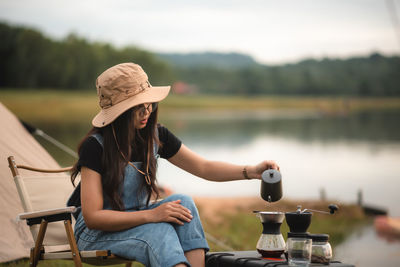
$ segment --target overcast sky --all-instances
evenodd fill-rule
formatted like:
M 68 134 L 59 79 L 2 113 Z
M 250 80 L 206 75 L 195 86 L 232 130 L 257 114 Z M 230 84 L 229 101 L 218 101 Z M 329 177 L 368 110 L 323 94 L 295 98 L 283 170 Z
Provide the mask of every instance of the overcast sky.
M 376 51 L 390 55 L 400 53 L 400 43 L 396 35 L 385 0 L 291 0 L 270 1 L 266 0 L 199 0 L 195 1 L 187 0 L 70 0 L 66 1 L 56 0 L 0 0 L 0 20 L 14 24 L 21 24 L 37 28 L 50 37 L 60 39 L 73 32 L 90 40 L 107 41 L 117 46 L 134 45 L 155 52 L 198 52 L 202 51 L 237 52 L 249 54 L 262 63 L 273 63 L 292 62 L 307 57 L 345 57 L 355 55 L 365 55 Z M 400 0 L 394 0 L 396 7 L 395 14 L 400 15 Z

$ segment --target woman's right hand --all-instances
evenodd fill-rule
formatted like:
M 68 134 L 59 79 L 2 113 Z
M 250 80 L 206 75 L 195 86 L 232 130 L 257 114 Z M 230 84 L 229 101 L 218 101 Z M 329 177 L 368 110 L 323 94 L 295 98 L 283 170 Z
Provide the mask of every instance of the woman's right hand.
M 157 207 L 151 210 L 152 212 L 152 217 L 154 222 L 164 222 L 175 223 L 179 225 L 183 225 L 185 221 L 186 222 L 190 222 L 193 217 L 191 214 L 191 211 L 180 204 L 181 200 L 177 200 L 173 201 L 164 203 Z

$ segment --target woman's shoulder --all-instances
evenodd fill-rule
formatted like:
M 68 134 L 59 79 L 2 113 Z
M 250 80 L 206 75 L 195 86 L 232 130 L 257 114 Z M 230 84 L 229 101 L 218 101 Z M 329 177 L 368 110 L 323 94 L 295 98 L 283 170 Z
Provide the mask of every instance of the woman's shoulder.
M 81 153 L 84 152 L 89 153 L 93 152 L 94 153 L 102 152 L 103 149 L 101 144 L 102 138 L 102 136 L 97 134 L 96 135 L 92 135 L 87 137 L 83 142 L 81 148 Z M 101 141 L 99 140 L 100 138 L 101 140 Z
M 92 135 L 93 136 L 88 136 L 83 142 L 79 151 L 79 158 L 78 165 L 81 166 L 87 167 L 99 173 L 102 173 L 101 158 L 102 158 L 103 148 L 102 146 L 96 138 Z

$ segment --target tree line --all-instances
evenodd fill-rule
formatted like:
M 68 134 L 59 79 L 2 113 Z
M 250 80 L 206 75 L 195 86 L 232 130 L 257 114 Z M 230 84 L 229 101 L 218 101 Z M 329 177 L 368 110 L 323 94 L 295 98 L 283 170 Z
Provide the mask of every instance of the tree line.
M 49 39 L 37 30 L 0 23 L 0 87 L 15 88 L 38 88 L 61 89 L 83 89 L 94 88 L 96 77 L 109 67 L 119 63 L 132 61 L 141 65 L 152 78 L 153 83 L 160 83 L 171 82 L 175 78 L 171 68 L 167 63 L 156 57 L 151 53 L 133 46 L 117 49 L 110 44 L 97 42 L 92 43 L 72 33 L 60 41 Z
M 197 85 L 201 83 L 203 91 L 212 92 L 254 95 L 266 94 L 283 95 L 331 95 L 376 96 L 400 96 L 400 57 L 387 57 L 374 53 L 367 57 L 353 58 L 344 60 L 332 59 L 315 60 L 311 59 L 302 61 L 295 64 L 288 64 L 277 66 L 256 65 L 251 67 L 230 70 L 214 69 L 205 66 L 189 68 L 176 68 L 177 77 L 184 77 L 187 82 Z
M 132 46 L 117 48 L 108 43 L 90 42 L 85 39 L 74 34 L 69 35 L 61 40 L 54 40 L 44 36 L 41 32 L 27 27 L 12 26 L 0 22 L 0 88 L 30 88 L 69 89 L 76 90 L 93 88 L 96 77 L 108 67 L 123 62 L 134 62 L 140 64 L 148 74 L 153 85 L 170 84 L 176 81 L 182 81 L 197 89 L 198 93 L 217 94 L 264 95 L 331 95 L 376 96 L 400 96 L 400 56 L 384 56 L 376 52 L 366 57 L 357 57 L 345 59 L 331 59 L 327 58 L 320 60 L 308 59 L 297 63 L 272 66 L 258 64 L 242 56 L 229 54 L 225 56 L 228 64 L 215 64 L 211 61 L 204 60 L 211 55 L 186 55 L 175 56 L 160 55 Z M 235 59 L 240 60 L 237 67 L 233 67 Z M 219 62 L 224 60 L 223 54 L 217 58 Z M 190 64 L 191 59 L 198 59 L 197 63 Z M 185 62 L 184 66 L 179 62 Z

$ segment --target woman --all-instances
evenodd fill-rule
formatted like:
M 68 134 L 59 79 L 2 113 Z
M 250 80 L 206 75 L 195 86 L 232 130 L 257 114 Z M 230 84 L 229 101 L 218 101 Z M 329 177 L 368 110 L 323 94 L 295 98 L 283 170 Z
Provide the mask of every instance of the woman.
M 168 95 L 170 87 L 151 87 L 146 74 L 140 66 L 133 63 L 124 63 L 109 68 L 97 78 L 96 84 L 101 110 L 92 121 L 94 127 L 83 140 L 79 147 L 79 160 L 75 165 L 71 176 L 72 182 L 81 172 L 81 181 L 68 203 L 81 206 L 81 211 L 76 216 L 75 235 L 79 249 L 83 250 L 106 249 L 119 256 L 136 260 L 148 266 L 204 266 L 205 252 L 209 249 L 204 234 L 197 209 L 192 199 L 184 195 L 172 195 L 161 201 L 157 201 L 159 194 L 156 181 L 157 157 L 161 156 L 173 164 L 197 176 L 214 181 L 226 181 L 244 179 L 260 179 L 262 171 L 271 168 L 280 169 L 273 161 L 264 161 L 257 165 L 247 167 L 220 162 L 206 160 L 193 152 L 188 148 L 166 128 L 157 123 L 157 103 Z M 80 190 L 80 199 L 75 198 Z

